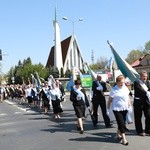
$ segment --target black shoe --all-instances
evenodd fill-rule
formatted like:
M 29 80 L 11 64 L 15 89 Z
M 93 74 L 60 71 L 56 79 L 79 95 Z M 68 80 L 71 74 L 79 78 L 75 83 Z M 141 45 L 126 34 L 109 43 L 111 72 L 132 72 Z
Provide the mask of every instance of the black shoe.
M 120 142 L 122 140 L 122 136 L 120 134 L 116 134 L 115 139 L 119 140 Z
M 105 126 L 107 128 L 111 128 L 113 125 L 114 124 L 110 124 Z
M 81 129 L 80 134 L 83 134 L 84 132 L 84 130 L 82 130 Z
M 145 136 L 145 133 L 138 133 L 139 136 Z
M 128 124 L 133 124 L 133 122 L 128 122 Z
M 80 127 L 76 126 L 77 130 L 80 131 L 82 129 Z
M 97 125 L 97 123 L 93 123 L 93 126 L 96 127 Z
M 127 143 L 123 142 L 121 143 L 125 146 L 128 146 L 129 144 L 129 142 L 125 142 Z
M 97 125 L 97 121 L 93 121 L 93 126 L 96 126 Z
M 150 133 L 145 133 L 145 136 L 150 136 Z

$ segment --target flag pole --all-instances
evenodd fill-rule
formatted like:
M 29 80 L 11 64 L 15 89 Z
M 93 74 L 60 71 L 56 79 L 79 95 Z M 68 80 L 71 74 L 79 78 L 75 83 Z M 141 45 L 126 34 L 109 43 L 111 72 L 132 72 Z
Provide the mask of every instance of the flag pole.
M 134 68 L 133 68 L 122 58 L 112 46 L 108 40 L 107 41 L 107 42 L 110 47 L 115 59 L 117 65 L 119 69 L 125 77 L 128 77 L 133 83 L 139 76 L 139 75 Z

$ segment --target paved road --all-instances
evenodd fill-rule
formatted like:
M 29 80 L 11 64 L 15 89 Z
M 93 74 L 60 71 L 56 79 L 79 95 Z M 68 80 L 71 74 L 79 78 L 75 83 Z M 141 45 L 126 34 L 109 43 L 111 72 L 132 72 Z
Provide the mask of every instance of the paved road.
M 143 149 L 146 150 L 150 149 L 150 137 L 140 137 L 135 134 L 134 124 L 128 125 L 130 132 L 127 133 L 127 138 L 129 142 L 129 146 L 124 146 L 115 139 L 116 125 L 115 121 L 113 128 L 105 128 L 103 120 L 100 114 L 99 118 L 99 125 L 95 128 L 93 127 L 89 114 L 84 121 L 84 126 L 85 132 L 83 135 L 79 134 L 76 130 L 75 121 L 76 121 L 73 109 L 70 101 L 63 102 L 63 109 L 64 111 L 61 116 L 61 119 L 58 121 L 54 119 L 51 110 L 47 116 L 42 113 L 40 113 L 38 109 L 32 108 L 31 109 L 26 105 L 18 105 L 16 100 L 4 100 L 6 101 L 0 104 L 0 150 L 48 150 L 46 149 L 53 150 L 63 150 L 61 149 L 68 150 L 121 150 L 119 149 L 126 150 L 124 149 L 133 150 L 139 150 Z

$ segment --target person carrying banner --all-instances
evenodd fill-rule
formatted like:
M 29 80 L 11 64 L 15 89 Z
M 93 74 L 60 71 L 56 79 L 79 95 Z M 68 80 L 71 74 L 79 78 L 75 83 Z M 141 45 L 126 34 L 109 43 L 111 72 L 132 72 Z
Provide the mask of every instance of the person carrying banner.
M 143 136 L 147 135 L 150 136 L 150 97 L 149 99 L 150 93 L 150 82 L 147 80 L 148 76 L 147 72 L 143 70 L 140 73 L 140 78 L 135 81 L 134 84 L 134 104 L 133 102 L 134 110 L 135 128 L 137 133 L 139 136 Z M 142 125 L 142 113 L 144 113 L 145 119 L 145 132 Z
M 88 108 L 89 104 L 87 104 L 88 100 L 86 94 L 85 96 L 85 92 L 83 88 L 81 88 L 81 81 L 79 80 L 75 80 L 74 84 L 75 84 L 72 88 L 70 94 L 70 99 L 72 102 L 76 116 L 77 116 L 77 130 L 81 131 L 80 132 L 80 134 L 83 134 L 84 133 L 83 122 L 83 117 L 85 117 L 85 113 L 86 105 Z
M 44 114 L 47 115 L 48 113 L 49 108 L 50 110 L 49 100 L 50 102 L 49 95 L 49 90 L 50 90 L 48 86 L 48 84 L 46 81 L 44 86 L 39 93 L 39 98 L 42 99 L 44 106 Z
M 97 74 L 97 78 L 94 82 L 93 80 L 92 86 L 93 96 L 92 100 L 93 108 L 93 115 L 95 119 L 94 118 L 93 125 L 96 126 L 98 122 L 98 109 L 99 105 L 101 108 L 102 114 L 104 121 L 106 129 L 107 128 L 112 126 L 112 124 L 110 124 L 110 119 L 108 115 L 107 114 L 106 105 L 106 101 L 105 97 L 104 92 L 106 92 L 107 88 L 106 87 L 106 83 L 102 81 L 101 82 L 101 78 L 102 78 L 100 74 Z

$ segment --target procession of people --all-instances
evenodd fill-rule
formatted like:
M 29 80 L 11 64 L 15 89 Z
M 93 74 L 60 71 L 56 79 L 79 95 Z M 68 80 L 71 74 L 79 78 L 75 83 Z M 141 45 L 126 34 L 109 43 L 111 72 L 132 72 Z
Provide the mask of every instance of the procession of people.
M 94 127 L 98 125 L 99 112 L 98 110 L 100 105 L 102 115 L 104 122 L 105 127 L 114 129 L 114 125 L 111 121 L 110 111 L 112 111 L 114 115 L 114 120 L 116 120 L 117 126 L 116 139 L 119 139 L 123 145 L 127 146 L 129 143 L 127 140 L 125 133 L 131 130 L 127 128 L 127 124 L 131 123 L 135 123 L 135 130 L 138 136 L 150 136 L 150 99 L 149 101 L 150 93 L 150 84 L 147 78 L 147 72 L 143 70 L 140 74 L 140 78 L 133 83 L 134 85 L 133 94 L 125 84 L 125 79 L 124 75 L 117 76 L 115 84 L 111 88 L 109 92 L 109 98 L 110 99 L 106 100 L 105 92 L 108 91 L 106 86 L 106 82 L 102 81 L 102 78 L 100 74 L 97 74 L 97 78 L 93 81 L 91 89 L 92 91 L 92 98 L 88 99 L 89 96 L 86 94 L 86 90 L 82 86 L 81 80 L 79 79 L 74 80 L 74 84 L 73 84 L 69 93 L 73 108 L 75 112 L 77 119 L 76 127 L 80 134 L 84 134 L 84 121 L 85 117 L 86 109 L 88 109 L 92 119 L 91 122 Z M 18 99 L 18 104 L 23 106 L 26 102 L 30 108 L 34 106 L 38 107 L 43 111 L 46 116 L 51 108 L 55 120 L 61 119 L 61 115 L 63 112 L 63 108 L 62 103 L 64 100 L 66 95 L 64 86 L 62 84 L 58 79 L 54 79 L 50 82 L 46 80 L 38 90 L 36 85 L 32 84 L 22 85 L 8 85 L 0 87 L 0 91 L 1 103 L 6 99 Z M 142 117 L 142 113 L 144 113 L 145 120 L 145 124 L 144 126 L 141 119 Z M 131 113 L 133 113 L 134 119 L 131 117 Z M 126 121 L 130 118 L 130 122 Z M 131 97 L 133 98 L 131 101 Z

